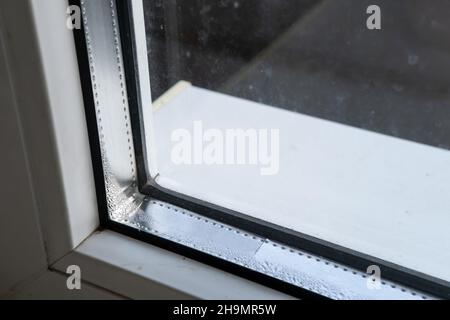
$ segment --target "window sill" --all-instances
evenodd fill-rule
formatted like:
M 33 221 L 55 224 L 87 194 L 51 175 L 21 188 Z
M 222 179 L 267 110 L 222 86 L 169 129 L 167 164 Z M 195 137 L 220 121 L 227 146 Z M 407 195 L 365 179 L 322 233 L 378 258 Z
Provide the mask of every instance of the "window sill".
M 299 232 L 448 281 L 450 277 L 446 266 L 450 264 L 450 256 L 447 249 L 448 235 L 446 227 L 450 222 L 447 212 L 450 207 L 449 199 L 445 196 L 450 190 L 446 181 L 450 180 L 450 153 L 444 150 L 359 129 L 263 105 L 191 86 L 182 81 L 154 104 L 154 125 L 157 148 L 157 161 L 160 165 L 156 182 L 163 187 L 211 203 Z M 171 133 L 180 128 L 193 132 L 193 123 L 202 118 L 203 130 L 211 129 L 241 128 L 263 129 L 280 128 L 280 173 L 273 176 L 260 176 L 258 166 L 178 165 L 171 160 Z M 423 227 L 432 223 L 432 228 Z

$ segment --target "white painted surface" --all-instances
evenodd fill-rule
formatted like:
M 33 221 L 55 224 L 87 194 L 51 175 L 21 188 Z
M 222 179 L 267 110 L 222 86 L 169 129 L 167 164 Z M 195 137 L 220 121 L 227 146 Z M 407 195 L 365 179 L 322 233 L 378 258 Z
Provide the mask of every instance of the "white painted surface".
M 160 175 L 156 181 L 164 187 L 210 202 L 313 236 L 449 281 L 450 277 L 450 234 L 448 230 L 450 217 L 450 152 L 443 150 L 358 129 L 266 106 L 202 89 L 192 87 L 180 93 L 154 113 L 159 169 Z M 212 128 L 224 129 L 231 128 L 280 129 L 280 173 L 274 176 L 260 176 L 258 167 L 238 166 L 175 165 L 171 160 L 171 134 L 174 129 L 185 128 L 192 131 L 193 121 L 202 120 L 205 129 Z
M 48 193 L 51 184 L 56 183 L 46 176 L 35 186 L 39 190 L 46 190 L 45 209 L 41 215 L 44 233 L 48 244 L 49 263 L 58 259 L 69 250 L 77 246 L 97 228 L 99 224 L 97 204 L 88 136 L 78 65 L 73 35 L 72 31 L 65 27 L 67 16 L 67 2 L 58 0 L 31 0 L 34 24 L 32 28 L 39 31 L 37 37 L 38 51 L 36 55 L 42 68 L 42 76 L 45 80 L 44 93 L 47 98 L 44 102 L 49 112 L 49 118 L 55 146 L 58 166 L 50 169 L 58 172 L 58 181 L 61 185 L 63 196 L 60 200 L 60 207 L 54 208 L 55 197 Z M 35 122 L 29 124 L 32 130 L 41 130 Z M 38 146 L 36 153 L 42 153 L 42 144 Z M 47 161 L 36 156 L 35 161 Z M 64 246 L 63 240 L 69 242 Z
M 94 234 L 72 253 L 65 257 L 54 266 L 57 270 L 64 271 L 68 265 L 75 264 L 81 267 L 83 278 L 107 289 L 133 299 L 191 299 L 195 298 L 204 299 L 285 299 L 290 297 L 271 289 L 173 253 L 110 231 L 105 231 Z

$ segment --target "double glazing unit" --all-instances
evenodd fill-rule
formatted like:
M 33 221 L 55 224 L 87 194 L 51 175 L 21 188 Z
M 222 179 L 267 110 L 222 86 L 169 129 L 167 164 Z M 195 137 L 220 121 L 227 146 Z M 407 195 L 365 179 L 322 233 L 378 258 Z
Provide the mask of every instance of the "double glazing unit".
M 444 123 L 449 95 L 445 71 L 448 64 L 448 44 L 442 41 L 450 28 L 442 13 L 447 5 L 440 0 L 424 8 L 421 1 L 380 1 L 372 13 L 366 1 L 175 1 L 72 0 L 70 4 L 81 8 L 82 28 L 74 31 L 75 35 L 95 172 L 102 226 L 199 260 L 302 298 L 449 298 L 450 239 L 447 229 L 450 218 L 448 133 Z M 225 159 L 230 150 L 223 147 L 232 130 L 243 133 L 241 144 L 232 148 L 233 157 Z M 367 18 L 381 19 L 381 29 L 370 30 Z M 190 142 L 185 150 L 173 148 L 185 138 Z M 239 159 L 239 150 L 247 152 Z

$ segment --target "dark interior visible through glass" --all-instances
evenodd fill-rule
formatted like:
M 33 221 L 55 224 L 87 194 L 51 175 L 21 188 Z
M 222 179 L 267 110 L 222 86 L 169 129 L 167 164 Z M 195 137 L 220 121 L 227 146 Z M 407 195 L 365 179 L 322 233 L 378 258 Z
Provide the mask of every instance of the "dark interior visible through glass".
M 381 7 L 382 30 L 369 30 L 366 25 L 367 16 L 366 9 L 374 1 L 358 0 L 329 0 L 325 1 L 305 0 L 222 0 L 218 1 L 200 0 L 144 0 L 149 46 L 149 56 L 153 99 L 157 98 L 178 81 L 185 80 L 197 86 L 317 117 L 450 150 L 450 126 L 445 124 L 450 115 L 449 83 L 450 79 L 450 21 L 448 17 L 450 2 L 443 0 L 380 0 L 375 3 Z

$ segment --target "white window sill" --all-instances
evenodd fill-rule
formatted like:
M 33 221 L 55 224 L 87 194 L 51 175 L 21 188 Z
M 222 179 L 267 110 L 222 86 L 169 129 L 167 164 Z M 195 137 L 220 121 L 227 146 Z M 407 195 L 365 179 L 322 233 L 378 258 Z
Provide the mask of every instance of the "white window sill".
M 180 83 L 155 103 L 154 124 L 159 171 L 157 182 L 163 187 L 306 234 L 446 280 L 450 280 L 449 270 L 450 260 L 448 227 L 449 223 L 450 195 L 450 152 L 440 149 L 274 108 Z M 250 128 L 255 129 L 280 128 L 280 174 L 273 176 L 260 176 L 258 166 L 178 165 L 171 160 L 172 145 L 171 135 L 174 130 L 184 128 L 192 132 L 194 121 L 202 120 L 204 129 Z

